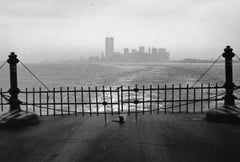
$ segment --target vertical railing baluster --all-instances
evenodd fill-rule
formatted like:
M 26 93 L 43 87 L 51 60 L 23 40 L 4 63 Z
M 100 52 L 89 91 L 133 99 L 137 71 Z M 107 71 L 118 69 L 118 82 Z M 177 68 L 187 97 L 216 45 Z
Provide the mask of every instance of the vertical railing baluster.
M 35 112 L 35 88 L 33 88 L 33 112 Z
M 189 102 L 189 84 L 187 84 L 187 89 L 185 90 L 187 90 L 186 103 L 186 111 L 188 114 Z
M 164 92 L 164 112 L 166 115 L 167 109 L 167 85 L 165 83 Z
M 152 114 L 152 85 L 150 85 L 150 114 Z
M 181 84 L 179 84 L 179 113 L 181 113 L 181 93 L 182 87 L 181 89 Z
M 143 108 L 143 116 L 145 112 L 145 86 L 143 84 L 143 104 L 142 102 Z
M 196 88 L 193 88 L 194 93 L 193 96 L 193 113 L 195 113 L 196 99 Z
M 69 92 L 69 87 L 67 87 L 67 105 L 68 109 L 67 107 L 68 113 L 69 116 L 70 114 L 70 103 L 69 99 L 70 101 Z
M 48 91 L 46 92 L 47 96 L 47 117 L 49 114 L 49 92 Z
M 121 88 L 121 111 L 123 112 L 124 111 L 123 98 L 123 86 L 119 87 Z
M 83 87 L 81 87 L 81 93 L 82 107 L 82 116 L 84 116 L 84 98 Z
M 77 116 L 77 96 L 76 87 L 74 87 L 74 98 L 75 112 L 75 116 Z
M 136 88 L 135 91 L 135 119 L 137 122 L 137 116 L 138 118 L 137 114 L 138 116 L 137 112 L 138 114 L 137 110 L 138 104 L 138 99 L 137 95 L 138 91 L 137 88 L 138 90 L 137 85 L 136 83 L 135 88 Z
M 174 113 L 174 84 L 172 84 L 172 113 Z
M 63 91 L 61 86 L 60 89 L 60 102 L 61 106 L 60 104 L 61 108 L 61 117 L 63 114 Z
M 201 114 L 203 111 L 203 84 L 201 84 Z
M 54 110 L 56 110 L 55 101 L 55 88 L 53 88 L 53 113 L 55 117 L 56 113 L 55 115 L 56 111 Z
M 111 114 L 113 117 L 113 102 L 112 98 L 113 100 L 112 95 L 112 87 L 110 87 L 110 100 L 111 104 L 110 102 L 111 110 Z
M 130 115 L 130 86 L 128 86 L 128 115 Z
M 107 122 L 107 118 L 106 109 L 106 104 L 102 105 L 104 106 L 104 116 L 105 122 Z M 103 95 L 103 102 L 105 103 L 106 102 L 105 99 L 105 89 L 103 85 L 102 89 Z
M 208 85 L 208 110 L 210 107 L 210 82 Z
M 26 95 L 26 102 L 25 100 L 26 104 L 26 113 L 28 113 L 28 88 L 26 88 L 26 92 L 25 97 Z
M 218 84 L 216 83 L 215 96 L 216 96 L 215 101 L 215 106 L 217 109 L 218 103 L 217 105 L 218 97 Z
M 1 95 L 1 111 L 3 111 L 3 96 Z M 2 88 L 1 87 L 0 92 L 2 95 L 3 90 L 2 92 Z
M 91 92 L 90 87 L 88 87 L 88 91 L 89 95 L 88 94 L 89 98 L 89 106 L 90 116 L 92 116 L 91 103 Z
M 118 87 L 117 91 L 118 103 L 117 101 L 118 105 L 117 103 L 118 107 L 118 116 L 120 113 L 120 91 Z
M 157 114 L 159 114 L 160 106 L 159 107 L 160 103 L 160 96 L 159 92 L 160 94 L 159 90 L 160 88 L 158 83 L 157 88 Z
M 42 115 L 42 91 L 40 86 L 39 89 L 39 105 L 40 109 L 39 107 L 40 115 L 41 117 Z
M 96 93 L 96 104 L 97 112 L 97 116 L 99 116 L 99 111 L 98 98 L 98 90 L 96 85 L 95 89 Z

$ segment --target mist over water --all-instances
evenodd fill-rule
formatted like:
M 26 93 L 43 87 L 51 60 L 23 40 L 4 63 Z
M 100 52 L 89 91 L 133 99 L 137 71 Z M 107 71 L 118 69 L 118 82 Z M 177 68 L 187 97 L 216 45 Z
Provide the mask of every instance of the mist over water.
M 177 85 L 181 83 L 183 85 L 189 84 L 190 86 L 206 71 L 210 64 L 206 63 L 201 63 L 197 64 L 191 63 L 167 63 L 163 64 L 50 64 L 29 64 L 27 65 L 30 69 L 48 88 L 71 87 L 100 87 L 104 86 L 108 87 L 111 86 L 116 87 L 121 86 L 133 86 L 137 85 L 140 86 L 144 85 L 147 86 L 151 85 L 155 86 L 157 85 L 164 86 L 164 84 L 170 85 L 174 84 Z M 44 87 L 20 64 L 18 66 L 18 83 L 20 89 Z M 225 80 L 224 64 L 218 63 L 199 81 L 205 84 L 209 83 L 214 84 L 216 83 L 223 84 Z M 0 71 L 0 87 L 5 90 L 9 90 L 9 70 L 7 65 Z M 234 64 L 234 81 L 237 86 L 240 81 L 240 77 L 239 64 Z

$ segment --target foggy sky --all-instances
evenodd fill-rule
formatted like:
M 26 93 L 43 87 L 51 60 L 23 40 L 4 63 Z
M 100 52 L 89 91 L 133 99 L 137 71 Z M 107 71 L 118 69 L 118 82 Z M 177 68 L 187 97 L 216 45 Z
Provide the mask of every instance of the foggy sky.
M 59 60 L 79 58 L 83 56 L 100 55 L 104 50 L 104 41 L 106 36 L 111 36 L 115 38 L 115 50 L 122 53 L 124 47 L 135 48 L 139 46 L 152 47 L 165 47 L 171 54 L 171 59 L 195 58 L 210 59 L 214 59 L 223 52 L 223 48 L 227 45 L 231 45 L 235 53 L 240 55 L 240 13 L 239 15 L 240 4 L 240 0 L 43 0 L 39 1 L 35 0 L 0 0 L 0 61 L 7 59 L 7 55 L 12 51 L 16 52 L 21 60 L 29 62 L 37 62 L 47 60 Z

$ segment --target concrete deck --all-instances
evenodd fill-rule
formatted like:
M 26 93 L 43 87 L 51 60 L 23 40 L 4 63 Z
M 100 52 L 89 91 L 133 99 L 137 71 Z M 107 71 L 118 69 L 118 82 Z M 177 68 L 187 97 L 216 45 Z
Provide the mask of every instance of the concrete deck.
M 139 115 L 136 123 L 134 115 L 128 116 L 126 123 L 120 124 L 112 121 L 115 117 L 109 116 L 106 124 L 103 116 L 97 117 L 66 116 L 62 117 L 41 117 L 41 122 L 37 125 L 19 128 L 5 129 L 0 129 L 0 162 L 10 161 L 35 162 L 39 161 L 54 162 L 88 161 L 95 162 L 100 161 L 105 162 L 109 161 L 118 162 L 150 162 L 161 161 L 166 162 L 171 161 L 194 162 L 199 161 L 203 162 L 210 161 L 240 161 L 240 124 L 229 124 L 208 122 L 204 120 L 205 114 L 163 114 L 159 115 Z

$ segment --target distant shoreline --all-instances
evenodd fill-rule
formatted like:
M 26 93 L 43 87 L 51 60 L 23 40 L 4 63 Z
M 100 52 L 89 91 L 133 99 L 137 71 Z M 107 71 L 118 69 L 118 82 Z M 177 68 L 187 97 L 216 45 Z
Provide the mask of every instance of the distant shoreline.
M 182 60 L 177 60 L 171 61 L 169 62 L 180 63 L 212 63 L 216 61 L 214 60 L 208 60 L 194 59 L 186 59 Z M 217 63 L 225 63 L 225 60 L 218 60 Z M 233 63 L 240 63 L 240 61 L 238 60 L 233 60 Z

